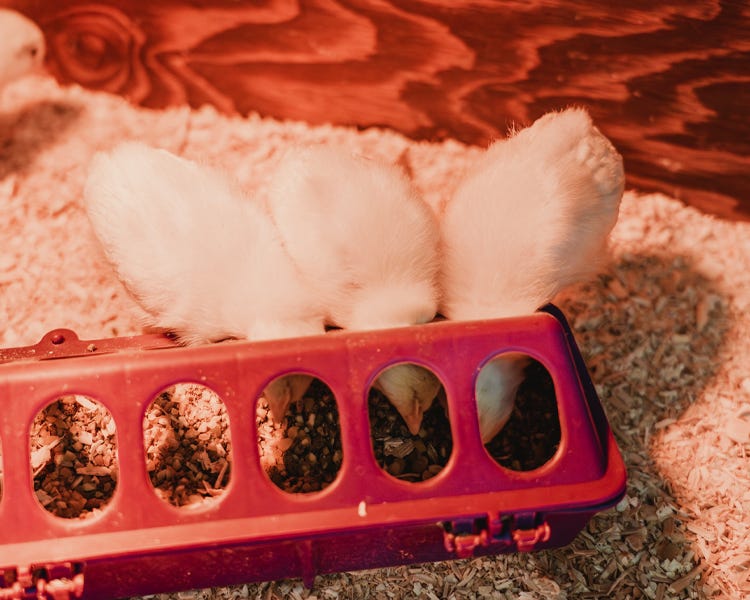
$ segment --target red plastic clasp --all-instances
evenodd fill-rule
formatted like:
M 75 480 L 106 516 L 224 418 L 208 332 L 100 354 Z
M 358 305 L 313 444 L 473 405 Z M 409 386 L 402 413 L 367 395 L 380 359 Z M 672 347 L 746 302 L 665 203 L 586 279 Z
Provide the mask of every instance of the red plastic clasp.
M 519 551 L 524 552 L 533 550 L 538 543 L 545 542 L 549 540 L 551 536 L 551 530 L 548 524 L 545 522 L 532 529 L 517 529 L 512 532 L 512 536 L 516 544 Z

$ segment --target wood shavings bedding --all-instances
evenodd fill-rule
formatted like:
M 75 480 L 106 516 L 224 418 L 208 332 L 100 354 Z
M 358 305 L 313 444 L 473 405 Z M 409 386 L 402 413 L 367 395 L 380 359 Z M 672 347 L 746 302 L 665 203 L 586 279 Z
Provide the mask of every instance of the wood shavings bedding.
M 742 598 L 750 594 L 750 318 L 750 224 L 719 221 L 662 195 L 641 196 L 627 192 L 613 236 L 611 265 L 593 281 L 565 291 L 556 301 L 569 318 L 606 409 L 629 471 L 628 496 L 614 509 L 596 517 L 569 547 L 550 551 L 322 576 L 310 591 L 294 580 L 158 596 L 162 598 L 521 598 Z M 50 328 L 69 327 L 85 339 L 139 333 L 138 311 L 99 254 L 80 202 L 87 164 L 94 152 L 125 139 L 135 139 L 220 166 L 261 194 L 271 163 L 290 142 L 313 141 L 342 144 L 360 153 L 401 160 L 409 166 L 420 189 L 435 204 L 480 151 L 457 143 L 415 143 L 391 131 L 323 127 L 251 117 L 244 119 L 224 117 L 211 108 L 152 111 L 132 107 L 120 98 L 57 85 L 48 79 L 29 79 L 6 89 L 0 103 L 0 346 L 35 344 Z M 38 445 L 54 452 L 52 431 Z

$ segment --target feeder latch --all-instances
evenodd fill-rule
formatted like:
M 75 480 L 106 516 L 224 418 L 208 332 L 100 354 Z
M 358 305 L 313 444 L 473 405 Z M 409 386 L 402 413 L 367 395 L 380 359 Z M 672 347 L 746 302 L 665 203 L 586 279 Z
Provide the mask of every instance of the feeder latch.
M 442 522 L 444 537 L 444 546 L 448 552 L 455 553 L 458 558 L 465 558 L 473 555 L 475 548 L 487 546 L 491 543 L 509 546 L 515 543 L 519 552 L 532 551 L 538 543 L 549 541 L 551 534 L 551 530 L 547 522 L 542 519 L 538 513 L 531 512 L 492 518 L 488 515 L 473 517 Z
M 477 546 L 487 546 L 490 538 L 489 523 L 489 517 L 485 514 L 484 516 L 446 521 L 442 522 L 444 538 L 444 545 L 447 551 L 451 553 L 455 553 L 458 558 L 465 558 L 471 556 Z
M 82 565 L 78 563 L 67 563 L 35 565 L 28 567 L 17 567 L 1 570 L 2 579 L 0 589 L 0 600 L 70 600 L 74 598 L 80 598 L 83 592 L 84 578 Z
M 517 513 L 513 518 L 510 530 L 512 539 L 516 544 L 518 551 L 525 552 L 533 550 L 538 543 L 549 541 L 551 534 L 551 530 L 547 522 L 539 518 L 538 513 Z

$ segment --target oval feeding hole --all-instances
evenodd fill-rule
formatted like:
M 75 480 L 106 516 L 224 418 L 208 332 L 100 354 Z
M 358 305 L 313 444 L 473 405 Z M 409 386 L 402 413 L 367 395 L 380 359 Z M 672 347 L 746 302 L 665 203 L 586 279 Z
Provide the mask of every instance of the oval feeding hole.
M 262 466 L 270 480 L 281 490 L 291 493 L 307 493 L 321 491 L 333 482 L 339 472 L 343 459 L 338 409 L 335 397 L 330 388 L 322 381 L 304 373 L 291 373 L 276 378 L 269 383 L 256 405 L 256 416 L 259 450 Z
M 56 516 L 66 518 L 79 518 L 89 516 L 105 507 L 114 494 L 118 476 L 117 451 L 114 421 L 108 411 L 102 405 L 87 397 L 79 395 L 64 395 L 52 402 L 36 415 L 31 428 L 30 458 L 36 498 L 45 509 Z
M 158 395 L 149 406 L 143 420 L 144 447 L 146 454 L 146 467 L 152 484 L 157 494 L 166 502 L 177 507 L 189 506 L 195 507 L 211 501 L 222 494 L 229 483 L 231 467 L 231 444 L 228 415 L 224 404 L 219 396 L 211 389 L 199 384 L 185 382 L 173 385 Z
M 449 459 L 452 449 L 452 438 L 444 389 L 441 382 L 433 372 L 422 366 L 411 363 L 400 363 L 386 368 L 378 374 L 368 395 L 368 401 L 371 441 L 375 457 L 381 468 L 390 475 L 404 481 L 417 482 L 432 478 L 442 470 Z
M 487 450 L 498 465 L 517 471 L 528 471 L 538 468 L 550 460 L 557 450 L 560 440 L 560 429 L 554 385 L 548 370 L 539 362 L 526 355 L 518 353 L 506 353 L 495 356 L 483 366 L 476 380 L 476 394 L 480 431 Z

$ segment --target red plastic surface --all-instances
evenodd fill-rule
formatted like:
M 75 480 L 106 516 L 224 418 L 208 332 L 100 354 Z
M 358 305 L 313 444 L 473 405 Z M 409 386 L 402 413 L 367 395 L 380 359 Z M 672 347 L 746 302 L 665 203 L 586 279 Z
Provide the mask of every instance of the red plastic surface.
M 625 490 L 625 467 L 567 325 L 557 309 L 522 318 L 462 323 L 444 322 L 378 332 L 330 332 L 321 336 L 259 343 L 231 342 L 195 348 L 176 347 L 170 339 L 157 335 L 81 342 L 67 329 L 49 333 L 37 346 L 0 351 L 0 432 L 4 467 L 0 519 L 0 569 L 71 562 L 85 573 L 83 598 L 116 597 L 222 584 L 300 576 L 309 582 L 317 573 L 456 558 L 455 546 L 447 545 L 440 521 L 486 520 L 485 545 L 473 549 L 475 555 L 563 545 L 571 541 L 594 513 L 617 502 Z M 210 387 L 223 399 L 229 416 L 233 456 L 231 481 L 225 493 L 206 508 L 173 508 L 156 496 L 146 471 L 141 419 L 153 397 L 172 384 L 188 380 Z M 66 394 L 83 394 L 103 404 L 111 413 L 117 428 L 119 478 L 113 499 L 98 517 L 76 520 L 60 519 L 41 508 L 34 495 L 29 455 L 29 431 L 35 415 L 54 399 Z M 306 371 L 328 384 L 338 401 L 344 460 L 336 480 L 322 492 L 300 495 L 286 494 L 269 481 L 259 463 L 254 403 L 267 383 L 281 373 Z M 422 364 L 433 370 L 443 382 L 452 419 L 453 452 L 447 466 L 434 478 L 416 485 L 386 475 L 376 463 L 370 441 L 367 393 L 375 375 L 390 364 L 406 361 Z M 554 383 L 561 429 L 560 448 L 549 462 L 534 471 L 516 472 L 502 468 L 487 454 L 479 437 L 473 391 L 476 374 L 488 359 L 502 351 L 525 352 L 545 365 Z M 508 518 L 525 532 L 514 537 L 508 527 Z M 538 536 L 536 545 L 526 544 L 527 535 Z

